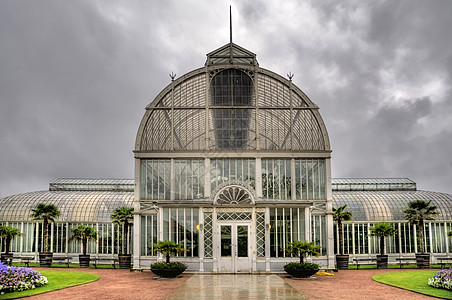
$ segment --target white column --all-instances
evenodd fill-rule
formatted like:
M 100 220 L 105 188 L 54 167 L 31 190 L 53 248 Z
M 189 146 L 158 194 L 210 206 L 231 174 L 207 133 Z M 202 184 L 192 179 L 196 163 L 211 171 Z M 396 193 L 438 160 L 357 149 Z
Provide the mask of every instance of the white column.
M 256 158 L 255 166 L 256 178 L 256 194 L 258 198 L 262 198 L 262 169 L 261 158 Z
M 135 171 L 134 197 L 134 210 L 133 223 L 134 221 L 133 232 L 134 237 L 133 240 L 133 253 L 132 257 L 134 269 L 138 269 L 141 268 L 140 262 L 141 240 L 141 217 L 140 204 L 141 180 L 140 163 L 140 159 L 135 159 L 135 168 L 134 173 Z

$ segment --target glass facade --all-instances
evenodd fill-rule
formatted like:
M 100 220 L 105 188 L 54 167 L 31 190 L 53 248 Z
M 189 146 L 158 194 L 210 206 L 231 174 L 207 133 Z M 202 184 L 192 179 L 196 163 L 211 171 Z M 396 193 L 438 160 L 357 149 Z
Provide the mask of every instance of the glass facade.
M 171 173 L 171 161 L 168 159 L 146 159 L 141 161 L 141 197 L 142 199 L 163 200 L 170 200 L 171 179 L 170 175 Z
M 180 254 L 187 257 L 197 257 L 199 249 L 199 208 L 163 208 L 163 240 L 169 240 L 178 243 L 182 243 L 183 247 L 190 251 Z
M 270 257 L 286 257 L 286 253 L 284 251 L 288 242 L 292 242 L 302 240 L 306 240 L 306 235 L 305 230 L 306 226 L 305 221 L 305 208 L 292 208 L 270 208 Z
M 210 166 L 211 190 L 214 191 L 216 187 L 228 181 L 238 181 L 243 182 L 249 185 L 254 188 L 255 186 L 255 159 L 210 159 Z
M 280 200 L 284 200 L 291 199 L 292 192 L 291 175 L 291 161 L 286 159 L 262 159 L 262 184 L 263 198 L 268 199 Z
M 122 248 L 122 237 L 124 233 L 123 226 L 115 225 L 111 223 L 83 223 L 82 225 L 94 227 L 98 233 L 97 239 L 88 241 L 87 253 L 92 254 L 110 254 L 108 255 L 118 254 Z M 43 223 L 21 222 L 5 222 L 0 224 L 20 229 L 23 235 L 12 240 L 11 247 L 12 252 L 40 252 L 45 250 L 41 248 L 42 244 L 43 228 Z M 48 229 L 48 242 L 50 246 L 50 251 L 56 253 L 81 253 L 81 243 L 77 241 L 69 241 L 72 228 L 77 227 L 81 223 L 67 223 L 58 222 L 49 224 Z M 129 241 L 128 245 L 129 247 L 128 251 L 131 253 L 131 247 L 133 239 L 133 226 L 130 226 L 128 235 Z M 4 245 L 2 240 L 2 251 Z

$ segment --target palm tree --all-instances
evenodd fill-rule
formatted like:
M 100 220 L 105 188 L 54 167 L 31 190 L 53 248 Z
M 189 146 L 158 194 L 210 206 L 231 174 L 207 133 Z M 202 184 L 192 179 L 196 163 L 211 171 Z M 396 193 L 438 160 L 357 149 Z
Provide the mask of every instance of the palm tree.
M 183 248 L 181 243 L 177 244 L 173 241 L 169 241 L 165 240 L 167 241 L 159 241 L 155 244 L 153 246 L 154 250 L 160 252 L 166 256 L 166 263 L 170 263 L 170 255 L 174 253 L 175 254 L 181 253 L 188 250 Z
M 385 255 L 385 238 L 391 236 L 393 236 L 397 231 L 390 223 L 386 222 L 381 222 L 376 224 L 373 227 L 369 227 L 370 233 L 371 231 L 370 236 L 374 236 L 380 238 L 380 255 L 383 256 Z
M 285 252 L 296 256 L 300 258 L 300 263 L 304 263 L 304 258 L 306 258 L 309 256 L 319 256 L 321 252 L 319 252 L 322 247 L 318 245 L 313 241 L 312 242 L 302 241 L 297 241 L 293 242 L 289 242 L 287 248 L 285 248 Z
M 127 254 L 128 234 L 129 226 L 134 223 L 133 222 L 133 213 L 134 209 L 130 207 L 117 207 L 113 212 L 110 217 L 114 224 L 123 225 L 124 232 L 122 245 L 122 249 L 121 253 L 126 254 Z
M 3 226 L 0 226 L 0 238 L 4 238 L 5 240 L 5 253 L 6 255 L 10 254 L 10 248 L 11 242 L 16 236 L 20 236 L 23 235 L 19 229 L 17 228 L 5 226 L 1 225 Z
M 87 244 L 88 240 L 96 240 L 97 238 L 97 232 L 93 227 L 82 225 L 80 225 L 72 229 L 72 235 L 69 240 L 70 241 L 81 241 L 82 243 L 82 254 L 84 255 L 88 255 L 86 254 L 87 250 Z
M 339 253 L 340 255 L 344 255 L 344 251 L 343 230 L 343 222 L 346 221 L 351 221 L 353 216 L 352 212 L 346 210 L 347 205 L 344 205 L 336 209 L 336 208 L 333 207 L 333 213 L 334 211 L 333 220 L 338 223 L 337 224 L 338 229 L 339 233 Z
M 55 222 L 55 219 L 60 216 L 60 212 L 57 207 L 53 204 L 49 204 L 39 203 L 32 211 L 31 216 L 33 220 L 38 221 L 43 221 L 43 248 L 42 248 L 44 252 L 49 251 L 48 242 L 48 226 L 49 222 Z
M 416 200 L 408 203 L 408 209 L 404 210 L 405 215 L 405 219 L 411 224 L 417 226 L 420 248 L 422 254 L 426 253 L 425 252 L 424 231 L 424 220 L 434 220 L 433 216 L 438 214 L 436 206 L 431 205 L 431 201 Z

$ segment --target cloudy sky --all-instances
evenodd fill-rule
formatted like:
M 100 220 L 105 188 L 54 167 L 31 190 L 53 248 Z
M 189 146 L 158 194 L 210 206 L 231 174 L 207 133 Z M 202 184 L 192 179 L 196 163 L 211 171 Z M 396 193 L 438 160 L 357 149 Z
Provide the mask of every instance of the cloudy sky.
M 232 5 L 234 42 L 256 54 L 260 66 L 284 76 L 290 72 L 295 73 L 294 81 L 319 107 L 328 129 L 333 150 L 332 177 L 408 177 L 417 182 L 419 189 L 452 193 L 452 38 L 452 0 L 421 0 L 279 1 L 269 0 L 247 1 L 159 1 L 155 0 L 117 1 L 1 0 L 0 8 L 0 197 L 23 192 L 47 189 L 49 182 L 59 177 L 98 177 L 133 178 L 133 150 L 136 132 L 145 108 L 170 81 L 169 72 L 175 72 L 179 76 L 204 65 L 207 53 L 229 42 L 229 5 Z

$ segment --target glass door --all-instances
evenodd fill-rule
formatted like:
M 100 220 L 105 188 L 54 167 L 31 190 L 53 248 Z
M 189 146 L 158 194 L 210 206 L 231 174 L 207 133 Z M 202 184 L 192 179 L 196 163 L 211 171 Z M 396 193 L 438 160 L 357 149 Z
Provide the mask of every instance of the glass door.
M 219 227 L 220 252 L 219 263 L 219 272 L 226 273 L 250 273 L 251 270 L 250 265 L 250 255 L 249 247 L 250 249 L 249 234 L 249 224 L 221 224 Z

